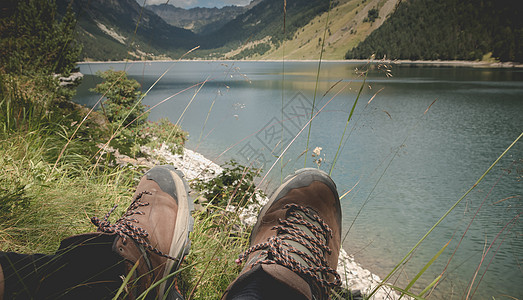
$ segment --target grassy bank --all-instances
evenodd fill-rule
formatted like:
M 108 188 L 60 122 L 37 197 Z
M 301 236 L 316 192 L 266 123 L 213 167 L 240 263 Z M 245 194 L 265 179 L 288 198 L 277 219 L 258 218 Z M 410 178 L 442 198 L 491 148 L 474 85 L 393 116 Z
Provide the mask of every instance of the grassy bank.
M 144 171 L 144 167 L 118 164 L 112 152 L 99 150 L 106 144 L 133 158 L 145 157 L 138 149 L 143 145 L 154 147 L 163 142 L 167 143 L 179 154 L 187 135 L 180 128 L 165 120 L 156 123 L 146 122 L 130 131 L 117 130 L 122 124 L 117 120 L 109 121 L 107 115 L 109 109 L 106 104 L 105 111 L 91 111 L 70 102 L 71 89 L 60 87 L 57 79 L 42 74 L 26 76 L 4 74 L 1 79 L 2 86 L 0 100 L 0 189 L 0 251 L 13 251 L 23 253 L 54 253 L 62 239 L 72 235 L 95 231 L 90 221 L 91 216 L 103 217 L 114 205 L 120 205 L 109 221 L 114 222 L 129 205 L 133 191 Z M 224 206 L 231 198 L 236 203 L 245 197 L 245 191 L 241 188 L 209 196 L 209 201 L 202 203 L 202 207 L 195 215 L 195 229 L 191 236 L 192 250 L 183 266 L 193 266 L 183 271 L 179 285 L 183 291 L 193 299 L 207 299 L 219 297 L 229 283 L 237 274 L 239 269 L 234 260 L 247 244 L 248 228 L 240 222 L 237 214 L 225 211 Z M 243 167 L 238 167 L 220 180 L 224 182 L 240 178 Z M 245 188 L 252 190 L 253 184 L 244 179 Z M 205 187 L 205 182 L 198 182 L 198 186 Z
M 26 63 L 27 56 L 47 57 L 58 48 L 44 49 L 35 41 L 34 46 L 15 48 L 24 55 L 1 56 L 10 63 L 0 64 L 0 221 L 0 251 L 15 251 L 25 253 L 54 253 L 62 239 L 71 235 L 96 230 L 89 220 L 93 216 L 103 217 L 114 204 L 120 205 L 109 221 L 114 222 L 130 203 L 133 191 L 145 168 L 135 165 L 118 163 L 116 150 L 135 161 L 146 156 L 141 150 L 141 146 L 148 145 L 154 148 L 163 142 L 169 143 L 174 152 L 181 152 L 186 135 L 180 128 L 166 120 L 156 123 L 146 122 L 149 108 L 140 104 L 149 91 L 141 93 L 140 88 L 122 72 L 99 73 L 106 81 L 95 89 L 100 95 L 100 99 L 109 99 L 96 112 L 70 103 L 74 88 L 61 87 L 53 73 L 69 74 L 72 70 L 71 64 L 64 64 L 60 69 L 55 61 L 36 60 Z M 191 236 L 192 248 L 181 269 L 178 284 L 188 299 L 217 299 L 240 270 L 234 259 L 246 248 L 249 228 L 241 223 L 236 213 L 228 212 L 223 207 L 228 203 L 238 201 L 241 208 L 245 193 L 237 193 L 237 186 L 222 179 L 221 185 L 214 189 L 217 193 L 206 193 L 200 209 L 194 214 L 195 228 Z M 418 249 L 420 245 L 495 165 L 497 160 L 485 173 L 437 222 L 392 269 L 381 284 L 420 298 L 430 295 L 431 288 L 446 278 L 445 269 L 432 283 L 428 282 L 422 287 L 416 282 L 446 248 L 434 249 L 437 254 L 420 269 L 418 274 L 409 274 L 408 282 L 397 283 L 404 266 Z M 362 82 L 355 100 L 342 132 L 335 160 L 351 132 L 349 124 L 358 101 L 370 103 L 380 91 L 376 92 L 370 99 L 359 98 L 366 85 L 366 70 L 359 72 Z M 321 53 L 329 44 L 325 37 L 330 33 L 318 18 L 316 25 L 302 35 L 314 32 L 315 36 L 323 36 L 322 40 L 308 37 L 312 43 L 309 48 L 303 46 L 304 51 Z M 23 34 L 7 42 L 0 38 L 0 53 L 15 53 L 10 47 L 5 51 L 5 45 L 28 42 Z M 313 112 L 319 107 L 313 103 L 308 124 L 302 128 L 305 136 L 316 123 Z M 67 52 L 69 38 L 59 47 L 65 57 L 72 57 L 77 48 Z M 244 178 L 245 167 L 239 167 L 232 177 Z M 287 51 L 301 48 L 290 41 L 285 43 Z M 340 83 L 339 93 L 349 85 L 340 81 L 330 87 L 328 91 Z M 205 183 L 195 182 L 195 187 L 210 189 Z M 288 61 L 279 53 L 274 52 L 274 59 Z M 250 189 L 253 178 L 248 178 L 244 186 Z M 341 10 L 332 13 L 331 19 L 343 14 Z M 363 21 L 360 34 L 370 25 Z M 320 100 L 321 90 L 316 88 L 318 92 L 313 101 Z M 400 146 L 390 160 L 389 166 L 399 152 Z M 68 36 L 58 31 L 50 36 Z M 370 194 L 357 215 L 371 199 Z M 320 66 L 315 82 L 318 88 Z M 285 150 L 277 156 L 279 161 L 285 154 Z M 265 170 L 260 176 L 267 174 L 272 170 Z M 352 11 L 355 7 L 343 6 Z M 202 198 L 196 193 L 197 202 Z M 429 110 L 433 103 L 425 111 L 424 116 Z

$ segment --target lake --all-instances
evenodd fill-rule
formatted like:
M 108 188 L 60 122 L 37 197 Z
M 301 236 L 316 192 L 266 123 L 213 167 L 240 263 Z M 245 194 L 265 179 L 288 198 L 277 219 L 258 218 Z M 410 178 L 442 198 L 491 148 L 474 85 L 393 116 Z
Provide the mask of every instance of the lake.
M 94 73 L 111 68 L 124 69 L 141 84 L 144 92 L 166 72 L 142 101 L 150 107 L 164 101 L 152 110 L 149 117 L 153 121 L 166 117 L 182 126 L 190 135 L 187 147 L 200 152 L 220 164 L 234 158 L 242 164 L 263 167 L 263 175 L 271 171 L 261 186 L 268 190 L 278 185 L 282 177 L 301 167 L 317 167 L 329 173 L 337 154 L 332 174 L 341 195 L 351 191 L 342 198 L 344 247 L 363 266 L 383 278 L 437 221 L 482 175 L 503 152 L 523 131 L 523 70 L 501 69 L 396 65 L 390 69 L 392 77 L 386 76 L 386 66 L 324 61 L 318 74 L 318 62 L 182 62 L 84 63 L 78 65 L 85 76 L 74 100 L 92 107 L 100 97 L 88 91 L 101 80 Z M 474 299 L 510 299 L 523 297 L 523 227 L 521 222 L 523 186 L 523 142 L 519 140 L 482 181 L 447 217 L 418 248 L 399 274 L 398 283 L 403 288 L 449 240 L 449 246 L 422 277 L 414 290 L 419 292 L 445 270 L 442 281 L 431 296 L 438 299 L 463 298 L 470 292 Z M 353 115 L 341 140 L 351 110 L 362 86 Z M 317 147 L 321 147 L 320 156 L 311 156 Z M 369 70 L 366 77 L 361 74 L 361 70 Z

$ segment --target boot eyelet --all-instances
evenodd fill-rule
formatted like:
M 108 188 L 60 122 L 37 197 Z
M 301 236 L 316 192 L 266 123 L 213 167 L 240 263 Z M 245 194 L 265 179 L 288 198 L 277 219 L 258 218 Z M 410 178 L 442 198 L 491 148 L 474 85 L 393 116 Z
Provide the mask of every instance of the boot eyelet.
M 124 251 L 123 247 L 119 247 L 119 251 L 121 252 L 125 252 Z

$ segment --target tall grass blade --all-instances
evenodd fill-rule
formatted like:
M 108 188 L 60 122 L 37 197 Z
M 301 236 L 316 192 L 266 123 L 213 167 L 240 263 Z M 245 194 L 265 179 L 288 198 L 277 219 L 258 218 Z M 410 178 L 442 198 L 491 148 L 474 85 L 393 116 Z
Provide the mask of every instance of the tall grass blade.
M 485 177 L 498 163 L 506 154 L 523 136 L 523 131 L 503 152 L 491 165 L 480 177 L 473 185 L 473 186 L 466 191 L 452 206 L 429 230 L 414 246 L 405 256 L 393 269 L 383 280 L 382 283 L 386 282 L 399 268 L 408 258 L 432 232 L 457 206 L 464 199 Z M 380 285 L 374 288 L 372 292 L 370 293 L 369 298 L 376 293 L 376 292 L 380 286 Z
M 207 123 L 211 113 L 214 105 L 216 101 L 216 96 L 211 104 L 205 120 L 203 124 L 202 129 L 200 133 L 200 135 L 198 139 L 197 146 L 195 147 L 195 151 L 197 151 L 198 147 L 199 147 L 202 140 L 202 137 L 205 130 L 206 126 Z
M 366 82 L 368 72 L 366 72 L 358 93 L 351 110 L 345 126 L 341 137 L 340 142 L 338 147 L 332 164 L 329 173 L 329 175 L 331 175 L 337 160 L 338 156 L 340 150 L 345 136 L 346 130 L 350 121 L 352 118 L 354 111 Z
M 384 285 L 389 287 L 401 293 L 411 297 L 417 300 L 425 300 L 424 298 L 414 294 L 406 290 L 391 284 L 386 283 L 382 285 Z M 374 295 L 372 294 L 368 296 L 364 299 L 371 299 L 371 295 Z M 375 288 L 379 288 L 380 285 L 379 285 Z
M 136 261 L 136 262 L 125 278 L 118 291 L 114 297 L 113 296 L 113 300 L 117 300 L 126 287 L 130 279 L 133 275 L 135 271 L 139 265 L 139 260 Z
M 193 95 L 191 99 L 187 105 L 186 106 L 182 113 L 179 117 L 175 124 L 176 125 L 180 125 L 181 120 L 182 120 L 185 113 L 196 97 L 205 84 L 209 79 L 209 77 L 207 77 L 201 84 L 197 90 Z
M 418 273 L 405 288 L 405 291 L 409 291 L 410 289 L 415 283 L 425 272 L 434 262 L 438 257 L 442 254 L 449 244 L 451 240 L 449 240 L 434 256 Z M 403 296 L 403 295 L 399 298 L 401 299 Z
M 470 299 L 474 297 L 474 295 L 482 280 L 484 276 L 502 244 L 506 236 L 506 234 L 502 240 L 499 244 L 495 252 L 492 256 L 474 290 L 469 298 L 469 295 L 473 285 L 481 266 L 485 260 L 486 256 L 490 251 L 492 247 L 495 243 L 503 231 L 505 231 L 509 225 L 509 224 L 513 223 L 511 227 L 517 224 L 515 223 L 523 213 L 520 213 L 517 215 L 506 224 L 496 236 L 489 246 L 483 254 L 479 264 L 476 270 L 468 291 L 466 299 Z
M 140 295 L 135 299 L 139 300 L 142 299 L 146 299 L 147 295 L 154 289 L 161 284 L 166 281 L 177 275 L 181 272 L 187 269 L 190 269 L 200 263 L 196 262 L 195 262 L 177 270 L 175 272 L 171 273 L 164 277 L 159 280 L 153 284 L 146 290 Z M 163 300 L 164 298 L 165 300 L 168 295 L 169 288 L 167 288 L 164 295 Z
M 461 238 L 455 248 L 446 265 L 442 271 L 441 274 L 442 275 L 445 273 L 453 258 L 460 246 L 471 226 L 473 222 L 476 218 L 479 212 L 486 201 L 494 189 L 498 184 L 501 180 L 503 176 L 503 174 L 498 177 L 498 178 L 496 182 L 485 196 L 483 200 L 472 217 L 470 221 L 462 235 Z
M 322 106 L 302 128 L 288 144 L 277 157 L 276 161 L 274 162 L 261 180 L 258 185 L 259 187 L 263 183 L 271 171 L 281 158 L 283 154 L 287 152 L 287 151 L 290 147 L 295 141 L 298 137 L 312 121 L 315 117 L 316 118 L 319 113 L 322 112 L 325 107 L 339 94 L 348 86 L 348 83 L 341 89 Z
M 329 18 L 332 6 L 332 0 L 330 0 L 329 3 L 329 8 L 327 12 L 326 22 L 325 25 L 322 42 L 321 46 L 319 59 L 318 64 L 318 68 L 316 74 L 316 79 L 314 93 L 312 106 L 311 111 L 311 121 L 314 113 L 315 104 L 319 81 L 320 72 L 321 68 L 322 58 L 324 50 L 326 35 L 328 28 L 329 22 Z M 312 122 L 310 122 L 309 121 L 309 126 L 307 139 L 305 151 L 307 153 L 309 148 L 309 144 L 310 136 L 311 132 Z M 305 155 L 304 160 L 304 167 L 306 167 L 307 157 L 307 155 Z
M 442 277 L 442 275 L 440 275 L 434 279 L 419 295 L 419 297 L 423 297 L 428 291 L 440 281 Z
M 283 141 L 284 131 L 284 102 L 285 80 L 285 38 L 282 41 L 282 74 L 281 97 L 281 128 L 280 145 Z M 283 36 L 285 37 L 286 29 L 286 16 L 287 12 L 286 8 L 287 6 L 287 2 L 288 1 L 284 0 L 283 7 Z M 283 158 L 280 162 L 280 183 L 282 183 L 284 178 L 283 173 L 283 169 L 284 167 L 283 162 Z

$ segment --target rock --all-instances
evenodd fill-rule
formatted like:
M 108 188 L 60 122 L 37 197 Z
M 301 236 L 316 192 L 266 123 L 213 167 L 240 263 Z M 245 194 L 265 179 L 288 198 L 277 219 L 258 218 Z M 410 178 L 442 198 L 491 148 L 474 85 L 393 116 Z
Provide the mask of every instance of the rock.
M 70 76 L 66 77 L 61 77 L 60 74 L 55 74 L 54 77 L 58 77 L 60 83 L 59 84 L 60 86 L 64 86 L 75 85 L 79 84 L 81 80 L 82 80 L 84 75 L 80 72 L 73 72 L 75 73 L 71 73 Z
M 212 178 L 217 174 L 221 173 L 223 170 L 220 166 L 209 160 L 202 155 L 189 149 L 184 149 L 184 155 L 172 154 L 172 153 L 167 145 L 163 144 L 160 148 L 152 149 L 146 146 L 142 146 L 140 150 L 145 153 L 166 163 L 171 164 L 180 170 L 185 174 L 187 180 L 190 181 L 196 178 L 199 178 L 204 180 L 208 180 Z

